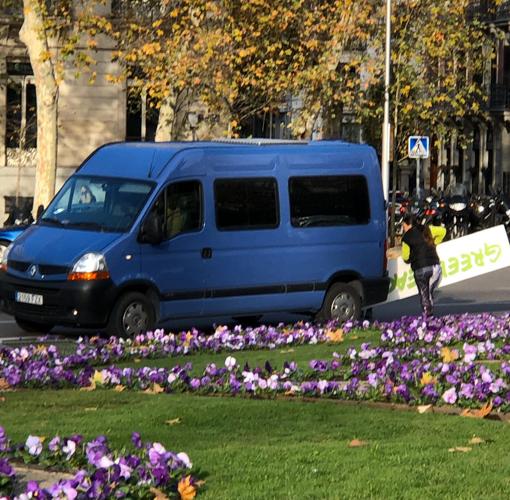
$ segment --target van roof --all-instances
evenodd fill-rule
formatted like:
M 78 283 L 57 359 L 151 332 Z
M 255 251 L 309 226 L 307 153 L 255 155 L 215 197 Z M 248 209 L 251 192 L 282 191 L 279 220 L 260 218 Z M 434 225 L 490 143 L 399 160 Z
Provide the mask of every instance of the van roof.
M 336 140 L 332 141 L 304 141 L 261 139 L 221 139 L 208 142 L 197 141 L 191 142 L 121 142 L 105 144 L 93 152 L 83 163 L 79 169 L 79 174 L 144 179 L 156 179 L 165 167 L 176 154 L 185 150 L 207 149 L 222 150 L 232 152 L 236 149 L 251 150 L 251 154 L 267 154 L 269 147 L 274 154 L 288 153 L 315 154 L 318 148 L 329 153 L 335 151 L 341 153 L 354 152 L 358 155 L 362 150 L 366 155 L 369 150 L 374 154 L 373 148 L 367 145 L 350 143 Z M 112 162 L 117 166 L 112 169 Z M 308 149 L 314 147 L 314 152 Z M 121 169 L 117 165 L 122 165 Z

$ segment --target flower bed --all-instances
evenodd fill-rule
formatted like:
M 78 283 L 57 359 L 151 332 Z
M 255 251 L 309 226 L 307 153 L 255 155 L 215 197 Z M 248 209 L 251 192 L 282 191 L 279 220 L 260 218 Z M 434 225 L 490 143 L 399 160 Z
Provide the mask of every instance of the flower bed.
M 301 323 L 293 327 L 263 327 L 248 330 L 219 328 L 211 338 L 197 332 L 165 335 L 161 330 L 126 342 L 115 339 L 80 341 L 74 354 L 61 359 L 55 347 L 32 347 L 5 351 L 0 361 L 1 373 L 7 387 L 25 387 L 48 388 L 77 387 L 91 391 L 99 387 L 120 390 L 130 389 L 151 392 L 191 392 L 205 394 L 245 394 L 271 397 L 278 394 L 360 400 L 402 402 L 410 404 L 440 404 L 476 407 L 488 403 L 502 411 L 508 411 L 510 403 L 509 381 L 510 365 L 506 359 L 510 353 L 509 333 L 510 316 L 474 315 L 450 316 L 428 319 L 409 317 L 390 323 L 346 325 L 341 329 L 332 324 L 323 328 Z M 330 360 L 312 360 L 308 366 L 303 367 L 290 360 L 281 368 L 239 366 L 233 355 L 226 358 L 225 366 L 208 365 L 200 377 L 192 376 L 192 363 L 170 368 L 121 368 L 114 365 L 95 371 L 94 363 L 144 356 L 173 355 L 202 351 L 235 351 L 298 344 L 340 341 L 354 328 L 376 328 L 381 331 L 377 344 L 364 343 L 359 349 L 349 348 L 345 354 L 336 354 Z
M 187 454 L 168 451 L 159 443 L 143 443 L 139 434 L 133 432 L 132 441 L 135 447 L 132 452 L 111 450 L 104 435 L 86 443 L 82 436 L 78 435 L 62 438 L 57 436 L 47 442 L 43 437 L 29 436 L 24 444 L 12 444 L 0 426 L 0 494 L 4 498 L 14 494 L 16 487 L 16 474 L 14 464 L 19 463 L 39 465 L 56 470 L 67 471 L 76 471 L 70 479 L 62 479 L 49 486 L 44 488 L 34 481 L 29 481 L 25 491 L 14 495 L 14 500 L 61 498 L 72 500 L 76 499 L 137 498 L 141 499 L 166 498 L 193 499 L 196 493 L 195 479 L 190 475 L 191 463 Z

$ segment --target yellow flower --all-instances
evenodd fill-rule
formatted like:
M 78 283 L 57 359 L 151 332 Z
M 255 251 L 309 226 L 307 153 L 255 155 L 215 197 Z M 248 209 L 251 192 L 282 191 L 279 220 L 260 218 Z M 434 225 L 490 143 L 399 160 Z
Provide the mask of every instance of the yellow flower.
M 436 378 L 432 376 L 430 372 L 425 372 L 422 376 L 420 382 L 421 385 L 424 386 L 430 384 L 435 384 L 437 383 L 437 379 Z
M 448 347 L 443 347 L 440 352 L 444 363 L 449 363 L 458 359 L 459 358 L 459 354 L 457 350 L 453 349 L 450 350 Z
M 196 495 L 196 491 L 195 487 L 191 483 L 191 477 L 189 475 L 179 481 L 178 486 L 178 491 L 180 495 L 181 500 L 190 500 L 194 499 Z
M 96 370 L 92 378 L 92 382 L 96 384 L 104 384 L 104 381 L 102 372 Z
M 326 332 L 326 336 L 329 342 L 334 342 L 338 343 L 343 342 L 344 339 L 343 334 L 343 329 L 339 328 L 335 330 L 329 330 Z

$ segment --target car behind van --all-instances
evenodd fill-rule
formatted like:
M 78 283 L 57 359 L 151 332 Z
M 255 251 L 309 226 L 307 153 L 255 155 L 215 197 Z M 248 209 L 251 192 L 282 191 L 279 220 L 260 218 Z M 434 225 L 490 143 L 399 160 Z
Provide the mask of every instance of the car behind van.
M 0 305 L 26 331 L 46 332 L 56 325 L 105 328 L 112 335 L 133 336 L 170 320 L 209 318 L 230 316 L 239 319 L 277 312 L 295 312 L 313 315 L 319 321 L 359 319 L 363 309 L 386 299 L 389 285 L 385 267 L 386 218 L 380 171 L 375 151 L 371 147 L 333 141 L 274 143 L 235 141 L 230 142 L 152 143 L 115 143 L 98 148 L 66 182 L 35 224 L 27 228 L 6 250 L 0 269 Z

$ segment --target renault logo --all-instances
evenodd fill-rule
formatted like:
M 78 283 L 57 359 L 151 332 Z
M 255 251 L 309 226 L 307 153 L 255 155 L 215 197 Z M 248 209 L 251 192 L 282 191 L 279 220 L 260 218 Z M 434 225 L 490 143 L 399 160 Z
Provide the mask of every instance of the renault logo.
M 29 269 L 29 272 L 30 276 L 34 277 L 37 271 L 37 267 L 36 265 L 32 265 Z

